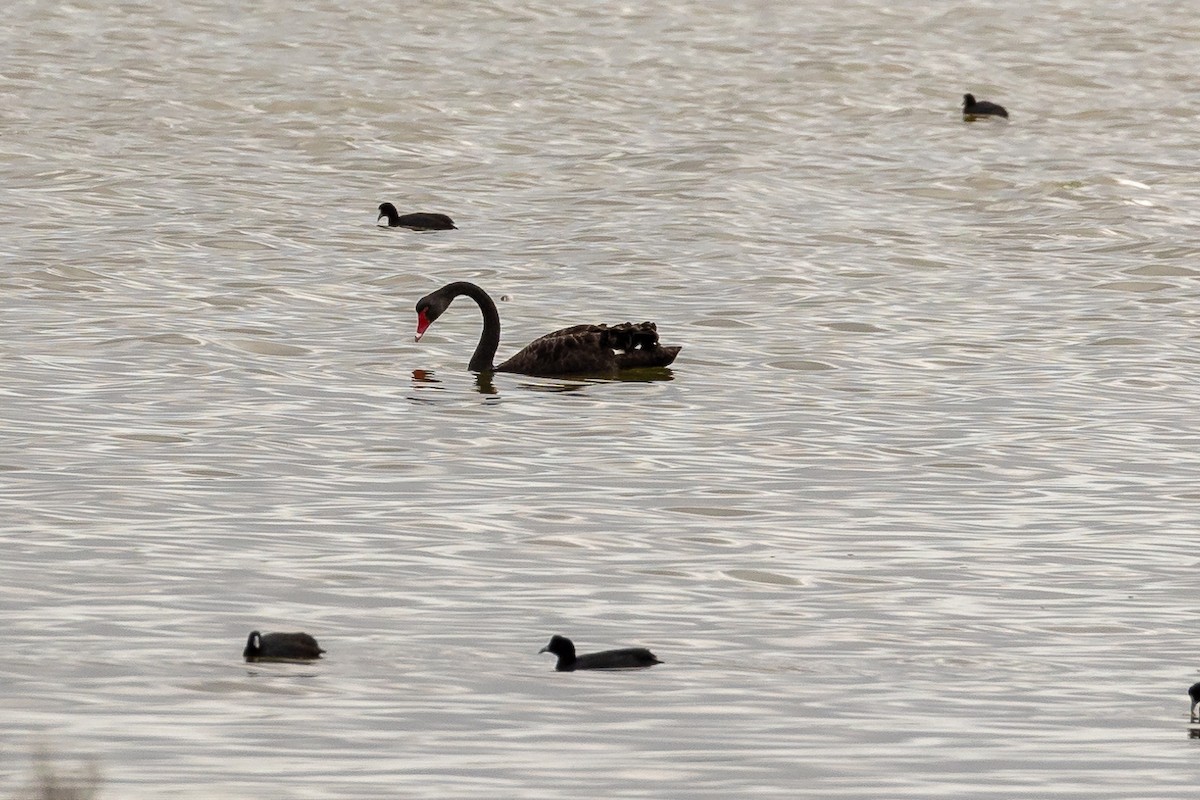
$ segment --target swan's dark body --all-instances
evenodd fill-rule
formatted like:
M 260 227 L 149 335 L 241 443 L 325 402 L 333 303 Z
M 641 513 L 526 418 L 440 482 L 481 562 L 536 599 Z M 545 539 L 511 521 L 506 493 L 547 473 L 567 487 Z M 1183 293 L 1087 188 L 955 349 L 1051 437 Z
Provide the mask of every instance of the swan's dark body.
M 998 116 L 1008 118 L 1008 113 L 1004 107 L 998 104 L 987 101 L 977 101 L 973 95 L 968 93 L 964 95 L 963 112 L 964 118 L 978 116 Z
M 1189 690 L 1189 694 L 1191 701 L 1191 722 L 1196 723 L 1200 723 L 1200 714 L 1197 710 L 1197 706 L 1200 705 L 1200 683 L 1196 683 L 1191 686 Z
M 611 650 L 577 656 L 572 640 L 556 634 L 539 653 L 550 652 L 558 657 L 556 671 L 571 671 L 587 669 L 627 669 L 644 668 L 663 663 L 646 648 L 628 648 Z
M 437 213 L 419 212 L 400 215 L 394 205 L 389 202 L 384 202 L 379 207 L 379 215 L 377 220 L 387 218 L 389 227 L 402 227 L 417 230 L 441 230 L 456 229 L 455 225 L 448 215 Z
M 303 632 L 262 634 L 258 631 L 254 631 L 249 636 L 242 656 L 248 661 L 271 660 L 298 660 L 317 659 L 325 652 L 311 635 Z
M 418 316 L 417 341 L 433 322 L 443 314 L 456 296 L 465 295 L 475 300 L 483 313 L 484 327 L 478 344 L 469 364 L 469 369 L 478 372 L 500 371 L 542 376 L 559 375 L 607 374 L 623 370 L 647 367 L 664 367 L 672 363 L 681 347 L 660 345 L 656 325 L 652 322 L 605 325 L 578 325 L 562 329 L 538 338 L 500 365 L 492 365 L 499 344 L 500 328 L 499 314 L 494 303 L 483 289 L 469 282 L 453 282 L 423 297 L 416 305 Z

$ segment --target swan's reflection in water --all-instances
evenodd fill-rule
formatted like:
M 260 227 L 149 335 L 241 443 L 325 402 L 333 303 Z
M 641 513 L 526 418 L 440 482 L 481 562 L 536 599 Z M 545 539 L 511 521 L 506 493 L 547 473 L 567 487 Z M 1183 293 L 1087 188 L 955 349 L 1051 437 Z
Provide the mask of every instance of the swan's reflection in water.
M 422 393 L 432 391 L 445 392 L 447 387 L 442 380 L 436 377 L 434 371 L 417 369 L 412 371 L 412 385 L 414 392 Z M 485 402 L 499 401 L 499 394 L 492 380 L 492 373 L 478 373 L 475 378 L 475 387 L 477 392 L 485 396 Z M 420 403 L 430 403 L 434 402 L 433 398 L 414 393 L 407 398 L 413 402 Z
M 650 367 L 645 368 L 625 370 L 617 374 L 612 380 L 623 382 L 640 382 L 644 383 L 673 381 L 674 377 L 673 369 L 666 367 Z
M 445 387 L 441 385 L 442 381 L 434 377 L 434 372 L 417 369 L 412 371 L 412 386 L 415 394 L 410 394 L 407 398 L 410 402 L 430 404 L 434 402 L 432 398 L 423 396 L 419 393 L 431 391 L 444 391 Z
M 542 378 L 543 383 L 531 383 L 539 376 L 520 376 L 526 380 L 518 384 L 523 389 L 542 392 L 561 393 L 581 391 L 592 385 L 620 382 L 645 383 L 673 380 L 673 371 L 665 366 L 639 369 L 623 370 L 610 376 L 558 376 Z
M 621 371 L 611 376 L 600 377 L 590 376 L 540 378 L 536 376 L 513 375 L 521 381 L 516 385 L 524 390 L 553 393 L 568 393 L 581 391 L 592 385 L 617 382 L 644 383 L 672 381 L 675 376 L 670 368 L 657 367 Z M 415 369 L 412 373 L 413 390 L 417 392 L 446 391 L 447 385 L 430 370 Z M 482 372 L 475 375 L 475 388 L 478 393 L 497 400 L 500 396 L 494 381 L 495 372 Z M 433 399 L 411 394 L 409 399 L 415 402 L 428 403 Z
M 477 391 L 481 394 L 499 398 L 499 394 L 494 385 L 492 378 L 493 373 L 489 372 L 477 373 L 475 384 Z

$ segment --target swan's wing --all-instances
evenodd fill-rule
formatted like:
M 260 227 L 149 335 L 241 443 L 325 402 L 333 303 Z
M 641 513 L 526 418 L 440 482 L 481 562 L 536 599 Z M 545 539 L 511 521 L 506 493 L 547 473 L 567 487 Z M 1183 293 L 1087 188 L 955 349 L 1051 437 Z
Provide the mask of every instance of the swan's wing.
M 651 322 L 633 323 L 626 322 L 618 325 L 578 325 L 558 330 L 536 339 L 511 358 L 498 366 L 496 370 L 538 375 L 610 373 L 622 369 L 642 367 L 664 366 L 672 362 L 679 351 L 679 347 L 660 347 L 655 324 Z
M 655 367 L 664 367 L 670 365 L 681 350 L 681 346 L 663 346 L 657 345 L 651 348 L 641 348 L 617 354 L 618 369 L 629 369 Z
M 497 370 L 533 375 L 555 375 L 605 373 L 614 371 L 618 367 L 612 349 L 602 346 L 604 326 L 578 325 L 556 331 L 536 339 L 505 362 L 496 367 Z

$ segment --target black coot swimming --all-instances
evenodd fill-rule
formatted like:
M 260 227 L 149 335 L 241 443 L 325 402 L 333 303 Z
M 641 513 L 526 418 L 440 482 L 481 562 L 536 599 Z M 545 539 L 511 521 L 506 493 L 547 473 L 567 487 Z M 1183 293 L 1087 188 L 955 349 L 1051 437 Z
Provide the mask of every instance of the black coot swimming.
M 558 657 L 556 671 L 570 671 L 586 669 L 629 669 L 649 667 L 662 662 L 646 648 L 628 648 L 611 650 L 577 656 L 571 639 L 555 634 L 548 644 L 539 653 L 550 652 Z
M 1003 106 L 987 101 L 977 101 L 971 93 L 964 94 L 963 113 L 964 119 L 969 119 L 978 116 L 998 116 L 1008 118 L 1008 113 Z
M 1200 723 L 1200 712 L 1198 712 L 1198 706 L 1200 706 L 1200 683 L 1195 683 L 1189 689 L 1189 694 L 1191 701 L 1191 722 L 1196 723 Z
M 320 658 L 321 654 L 325 652 L 311 635 L 302 632 L 262 634 L 258 631 L 253 631 L 249 635 L 243 655 L 247 661 L 292 660 L 308 660 Z
M 394 205 L 389 202 L 384 202 L 379 207 L 379 215 L 376 221 L 387 218 L 388 227 L 402 227 L 420 231 L 457 229 L 455 225 L 448 215 L 437 213 L 419 212 L 400 215 Z

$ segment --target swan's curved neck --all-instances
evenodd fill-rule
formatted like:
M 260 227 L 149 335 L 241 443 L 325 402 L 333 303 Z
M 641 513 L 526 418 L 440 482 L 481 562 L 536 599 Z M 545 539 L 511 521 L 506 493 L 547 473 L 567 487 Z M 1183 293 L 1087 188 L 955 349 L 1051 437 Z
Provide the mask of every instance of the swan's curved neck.
M 468 296 L 476 302 L 482 312 L 483 320 L 483 332 L 468 366 L 471 371 L 484 373 L 493 371 L 493 361 L 500 341 L 500 320 L 496 305 L 487 293 L 480 287 L 470 282 L 456 282 L 447 287 L 451 297 L 462 295 Z

